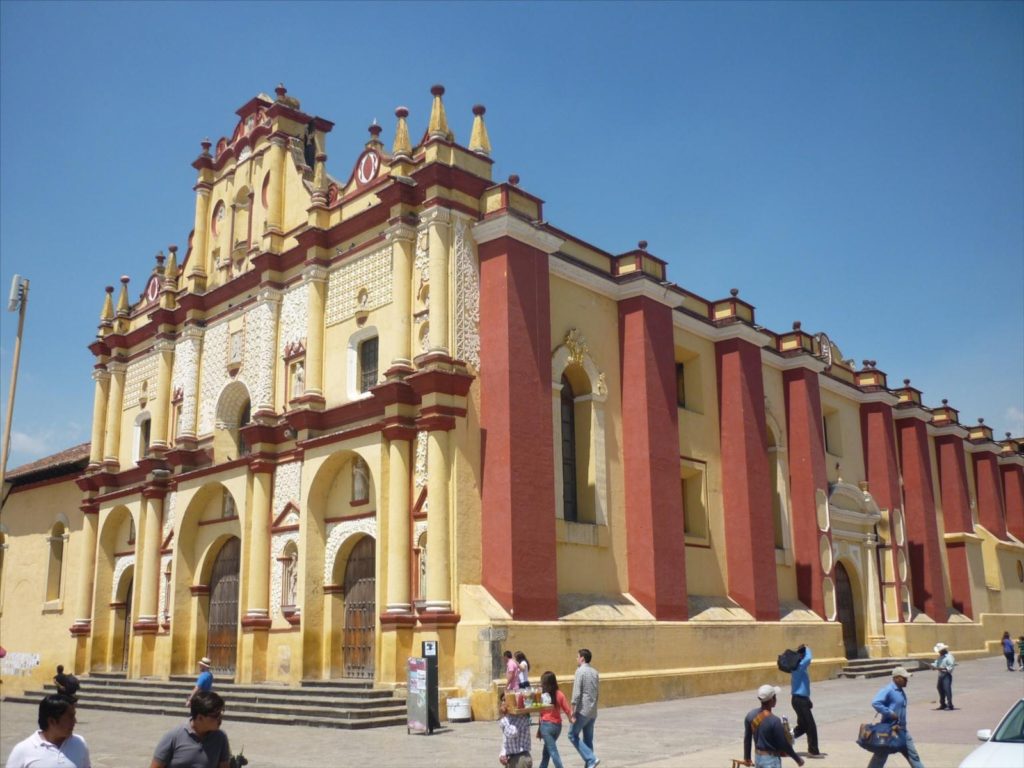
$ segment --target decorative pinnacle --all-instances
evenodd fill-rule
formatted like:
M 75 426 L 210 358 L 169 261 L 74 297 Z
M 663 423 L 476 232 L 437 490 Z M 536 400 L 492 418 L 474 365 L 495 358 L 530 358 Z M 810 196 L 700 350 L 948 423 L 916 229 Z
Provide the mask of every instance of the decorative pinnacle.
M 1010 432 L 1006 432 L 1005 435 L 1007 440 L 1010 440 L 1012 436 L 1012 433 Z
M 120 279 L 121 285 L 121 289 L 119 295 L 117 310 L 117 315 L 127 315 L 130 310 L 130 306 L 128 298 L 127 288 L 130 281 L 130 277 L 126 275 L 122 275 Z
M 212 145 L 212 143 L 208 137 L 201 140 L 201 145 L 202 151 L 201 156 L 210 156 L 210 148 Z
M 798 320 L 792 322 L 792 329 L 795 331 L 800 331 L 802 327 L 802 322 Z
M 409 110 L 403 106 L 399 106 L 395 111 L 397 122 L 394 143 L 392 149 L 392 154 L 396 157 L 400 157 L 411 158 L 412 151 L 406 119 L 409 114 Z
M 518 186 L 520 182 L 520 178 L 518 174 L 510 174 L 508 178 L 509 184 L 513 186 Z
M 433 103 L 428 128 L 428 135 L 431 137 L 437 137 L 452 141 L 453 136 L 448 127 L 445 110 L 442 99 L 445 89 L 442 85 L 433 85 L 430 92 L 433 96 Z
M 646 251 L 648 246 L 648 242 L 645 240 L 640 240 L 638 243 L 638 248 L 643 251 Z
M 984 419 L 983 417 L 979 417 L 978 420 L 979 425 L 983 425 L 984 423 Z
M 488 133 L 483 119 L 486 109 L 482 104 L 473 105 L 472 111 L 475 117 L 473 123 L 469 147 L 470 151 L 483 155 L 489 156 L 491 149 Z
M 176 254 L 178 249 L 177 245 L 172 244 L 167 247 L 170 255 L 164 272 L 165 279 L 174 280 L 178 277 L 178 271 L 176 258 Z
M 113 302 L 112 295 L 114 291 L 114 287 L 108 284 L 105 288 L 106 294 L 101 312 L 100 319 L 105 323 L 109 323 L 114 318 Z
M 162 251 L 158 251 L 155 257 L 158 269 L 162 267 L 165 260 L 165 256 Z
M 368 130 L 371 135 L 373 141 L 379 141 L 379 137 L 382 131 L 382 127 L 380 126 L 375 118 L 372 124 L 368 128 Z
M 948 406 L 948 399 L 944 398 L 941 401 L 941 402 L 944 407 Z
M 911 380 L 908 378 L 904 378 L 903 381 L 905 387 L 909 387 Z
M 278 100 L 283 100 L 287 94 L 287 90 L 283 84 L 284 83 L 279 83 L 275 89 L 275 93 Z
M 739 293 L 739 289 L 737 288 L 731 288 L 730 290 L 730 294 L 733 298 L 737 297 Z

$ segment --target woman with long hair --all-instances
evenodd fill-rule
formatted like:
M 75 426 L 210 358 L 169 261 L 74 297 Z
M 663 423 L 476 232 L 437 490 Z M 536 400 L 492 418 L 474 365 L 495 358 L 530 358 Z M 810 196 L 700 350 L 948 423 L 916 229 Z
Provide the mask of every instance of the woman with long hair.
M 548 768 L 549 761 L 553 763 L 554 768 L 563 768 L 556 742 L 562 730 L 562 711 L 571 720 L 572 712 L 565 696 L 560 690 L 554 673 L 546 670 L 541 677 L 541 688 L 543 693 L 548 695 L 554 708 L 541 712 L 538 736 L 544 743 L 540 768 Z
M 514 657 L 519 669 L 518 673 L 519 689 L 525 689 L 530 687 L 529 676 L 530 665 L 524 652 L 520 651 L 516 651 Z

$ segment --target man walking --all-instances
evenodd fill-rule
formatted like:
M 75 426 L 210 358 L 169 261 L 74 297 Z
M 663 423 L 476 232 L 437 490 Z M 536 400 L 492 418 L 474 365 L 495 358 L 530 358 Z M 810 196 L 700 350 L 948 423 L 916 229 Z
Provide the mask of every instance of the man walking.
M 599 675 L 597 670 L 590 666 L 592 655 L 590 649 L 582 648 L 578 652 L 577 661 L 578 667 L 575 674 L 571 704 L 573 713 L 571 720 L 572 724 L 569 733 L 569 740 L 583 759 L 585 768 L 596 768 L 601 760 L 595 756 L 593 745 L 593 735 L 598 705 Z
M 189 695 L 186 701 L 186 706 L 190 706 L 193 698 L 198 692 L 211 692 L 214 678 L 211 669 L 211 660 L 204 656 L 199 661 L 200 673 L 197 678 L 195 686 L 193 690 Z
M 35 766 L 65 766 L 69 768 L 92 768 L 89 750 L 83 738 L 73 732 L 76 722 L 76 708 L 72 698 L 59 694 L 46 696 L 39 704 L 38 715 L 39 730 L 16 745 L 8 757 L 6 764 L 7 768 L 31 768 Z
M 923 764 L 907 728 L 907 697 L 904 689 L 909 682 L 910 674 L 903 666 L 893 668 L 891 675 L 893 681 L 880 690 L 872 702 L 873 708 L 881 715 L 884 722 L 895 722 L 898 729 L 904 732 L 907 744 L 900 752 L 906 759 L 912 768 L 924 768 Z M 890 753 L 874 752 L 867 768 L 881 768 L 885 765 Z
M 788 738 L 782 720 L 772 712 L 777 702 L 777 696 L 781 688 L 765 684 L 758 689 L 757 695 L 760 705 L 748 713 L 744 721 L 744 765 L 759 768 L 781 768 L 782 756 L 788 756 L 795 760 L 798 766 L 804 766 L 804 760 L 798 756 Z M 754 761 L 751 761 L 752 748 L 756 753 Z
M 952 693 L 952 674 L 955 663 L 955 657 L 949 652 L 947 644 L 940 642 L 934 646 L 934 651 L 940 655 L 930 666 L 938 671 L 937 689 L 939 694 L 940 703 L 939 710 L 953 710 Z
M 800 661 L 791 674 L 791 703 L 794 710 L 797 714 L 797 724 L 792 736 L 795 740 L 806 733 L 807 736 L 808 755 L 813 758 L 823 757 L 819 750 L 816 724 L 812 711 L 813 705 L 810 696 L 810 686 L 808 669 L 813 659 L 811 649 L 802 643 L 796 650 L 800 655 Z
M 231 757 L 228 737 L 221 729 L 224 707 L 224 700 L 215 692 L 201 691 L 191 696 L 189 720 L 167 732 L 161 739 L 154 752 L 150 768 L 229 768 Z

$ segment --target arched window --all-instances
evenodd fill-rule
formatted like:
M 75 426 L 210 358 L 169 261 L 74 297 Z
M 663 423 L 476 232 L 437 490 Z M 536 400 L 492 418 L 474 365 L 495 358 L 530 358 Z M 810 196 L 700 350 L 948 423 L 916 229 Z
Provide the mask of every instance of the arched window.
M 68 537 L 64 524 L 59 522 L 54 525 L 48 538 L 49 546 L 49 551 L 46 593 L 46 602 L 57 601 L 61 599 L 63 587 L 65 544 Z
M 347 352 L 347 373 L 346 377 L 347 393 L 350 400 L 360 399 L 369 396 L 371 388 L 377 384 L 379 376 L 379 341 L 377 329 L 373 326 L 367 326 L 355 332 L 349 337 Z
M 563 515 L 565 520 L 573 522 L 578 521 L 577 490 L 576 440 L 575 403 L 575 398 L 571 382 L 564 374 L 561 380 L 562 385 L 561 394 L 561 426 Z

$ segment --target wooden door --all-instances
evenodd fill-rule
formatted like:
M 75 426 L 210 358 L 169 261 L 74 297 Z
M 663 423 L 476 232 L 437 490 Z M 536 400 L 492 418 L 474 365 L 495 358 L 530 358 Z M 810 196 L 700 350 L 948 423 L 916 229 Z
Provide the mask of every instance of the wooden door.
M 128 583 L 126 593 L 122 632 L 122 647 L 121 670 L 125 672 L 128 668 L 130 643 L 132 627 L 132 608 L 133 586 L 133 580 Z
M 375 635 L 376 615 L 375 592 L 375 540 L 367 535 L 353 549 L 347 561 L 343 586 L 345 607 L 344 614 L 343 647 L 344 677 L 373 679 L 375 672 Z
M 210 605 L 206 655 L 211 659 L 213 672 L 233 675 L 235 671 L 238 622 L 238 600 L 240 553 L 240 539 L 231 537 L 223 546 L 217 556 L 210 582 Z
M 858 658 L 858 647 L 856 618 L 854 604 L 854 598 L 850 578 L 847 571 L 840 562 L 836 567 L 836 585 L 837 619 L 841 624 L 843 631 L 843 638 L 846 657 L 849 659 Z

